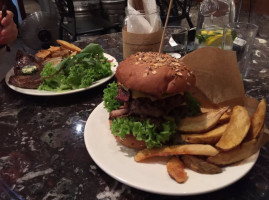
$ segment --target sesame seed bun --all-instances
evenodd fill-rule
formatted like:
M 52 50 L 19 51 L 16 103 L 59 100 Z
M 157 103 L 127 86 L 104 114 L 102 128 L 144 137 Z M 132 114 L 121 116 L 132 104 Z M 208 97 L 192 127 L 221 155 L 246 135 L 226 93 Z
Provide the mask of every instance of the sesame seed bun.
M 195 77 L 193 71 L 188 67 L 184 63 L 178 59 L 174 58 L 168 54 L 164 54 L 156 52 L 138 52 L 121 62 L 117 69 L 116 73 L 116 77 L 119 82 L 129 89 L 134 90 L 154 96 L 161 96 L 167 94 L 175 94 L 187 91 L 188 90 L 195 86 Z

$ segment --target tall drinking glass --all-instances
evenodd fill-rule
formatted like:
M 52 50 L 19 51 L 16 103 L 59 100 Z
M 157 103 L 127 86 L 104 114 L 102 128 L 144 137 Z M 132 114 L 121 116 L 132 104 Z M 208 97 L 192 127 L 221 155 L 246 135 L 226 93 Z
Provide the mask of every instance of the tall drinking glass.
M 226 50 L 231 50 L 236 51 L 237 58 L 239 69 L 243 78 L 245 78 L 247 74 L 248 70 L 250 66 L 252 48 L 256 35 L 258 31 L 258 26 L 254 24 L 241 22 L 234 22 L 236 23 L 227 24 L 224 28 L 224 30 L 222 48 Z
M 173 56 L 178 58 L 184 56 L 187 52 L 188 31 L 188 29 L 184 27 L 180 26 L 170 26 L 166 28 L 165 40 L 163 48 L 163 52 L 171 54 Z

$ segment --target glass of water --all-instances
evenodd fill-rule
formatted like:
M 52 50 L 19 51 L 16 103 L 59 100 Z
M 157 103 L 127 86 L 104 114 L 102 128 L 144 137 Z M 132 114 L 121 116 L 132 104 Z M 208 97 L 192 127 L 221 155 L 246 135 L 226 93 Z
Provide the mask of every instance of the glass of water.
M 179 58 L 183 56 L 187 53 L 187 49 L 188 33 L 188 29 L 184 27 L 180 26 L 170 26 L 166 28 L 165 39 L 164 43 L 163 50 L 164 53 L 168 53 L 175 57 Z
M 241 74 L 243 78 L 247 75 L 248 67 L 249 69 L 252 54 L 251 54 L 254 41 L 258 31 L 258 26 L 254 24 L 242 22 L 234 22 L 236 23 L 227 24 L 224 28 L 223 39 L 222 48 L 226 50 L 232 50 L 236 52 L 238 64 Z

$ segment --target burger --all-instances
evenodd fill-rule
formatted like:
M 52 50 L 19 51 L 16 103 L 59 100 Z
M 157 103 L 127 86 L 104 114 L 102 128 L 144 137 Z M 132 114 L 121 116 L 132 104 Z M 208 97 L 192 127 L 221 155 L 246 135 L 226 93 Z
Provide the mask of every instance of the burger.
M 195 115 L 200 112 L 199 102 L 193 97 L 189 91 L 195 86 L 195 76 L 192 70 L 181 61 L 169 55 L 155 52 L 139 52 L 132 55 L 120 63 L 115 74 L 117 82 L 110 83 L 104 91 L 104 106 L 109 113 L 110 128 L 112 133 L 119 142 L 131 148 L 137 149 L 159 147 L 168 142 L 177 131 L 177 126 L 180 122 L 181 118 Z

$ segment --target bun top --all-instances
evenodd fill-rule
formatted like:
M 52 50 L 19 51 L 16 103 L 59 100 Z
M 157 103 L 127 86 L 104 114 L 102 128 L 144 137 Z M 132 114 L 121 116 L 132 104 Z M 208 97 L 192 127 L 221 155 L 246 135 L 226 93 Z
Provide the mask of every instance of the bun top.
M 156 52 L 139 52 L 132 55 L 120 63 L 116 71 L 116 77 L 119 82 L 129 89 L 134 90 L 151 95 L 156 96 L 161 96 L 165 94 L 175 94 L 179 93 L 184 92 L 195 86 L 195 76 L 192 70 L 188 67 L 181 61 L 169 55 Z

